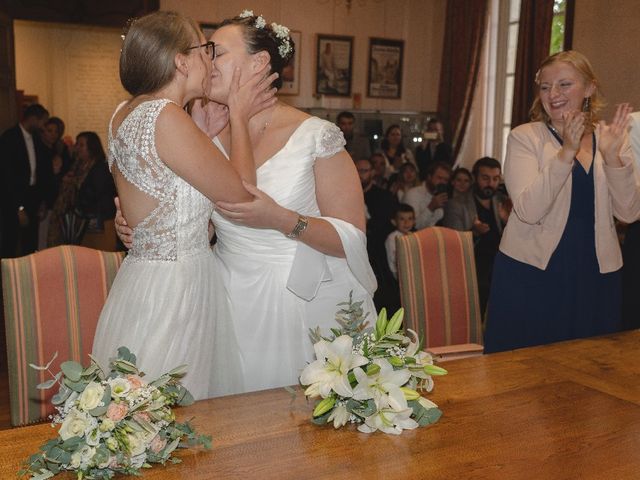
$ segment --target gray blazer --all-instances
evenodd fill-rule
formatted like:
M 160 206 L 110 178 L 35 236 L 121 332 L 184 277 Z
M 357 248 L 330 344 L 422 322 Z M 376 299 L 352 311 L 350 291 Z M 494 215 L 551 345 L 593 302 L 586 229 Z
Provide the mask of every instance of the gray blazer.
M 460 231 L 471 231 L 473 223 L 477 216 L 477 210 L 472 191 L 467 194 L 453 198 L 447 202 L 444 212 L 443 226 Z M 499 216 L 498 207 L 502 200 L 502 195 L 496 194 L 491 199 L 493 211 L 500 236 L 502 233 L 503 227 L 503 223 Z

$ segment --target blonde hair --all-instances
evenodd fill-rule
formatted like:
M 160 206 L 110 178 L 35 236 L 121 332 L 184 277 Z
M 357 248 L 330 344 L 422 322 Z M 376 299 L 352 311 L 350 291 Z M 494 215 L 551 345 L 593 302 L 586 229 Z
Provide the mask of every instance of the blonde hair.
M 175 57 L 177 53 L 186 53 L 191 46 L 199 39 L 201 33 L 196 22 L 189 18 L 174 12 L 159 11 L 132 21 L 125 35 L 120 56 L 120 77 L 123 87 L 133 96 L 152 93 L 167 85 L 174 78 L 176 70 Z
M 574 50 L 559 52 L 549 56 L 542 62 L 536 74 L 535 82 L 539 89 L 540 82 L 539 77 L 543 68 L 552 64 L 562 62 L 571 65 L 582 77 L 586 84 L 592 83 L 594 86 L 594 92 L 589 98 L 589 108 L 585 111 L 587 118 L 586 123 L 590 125 L 595 125 L 599 119 L 598 114 L 606 104 L 598 81 L 594 73 L 591 65 L 588 59 L 582 54 Z M 550 120 L 549 116 L 542 106 L 539 96 L 536 97 L 529 112 L 532 121 L 541 121 L 548 123 Z

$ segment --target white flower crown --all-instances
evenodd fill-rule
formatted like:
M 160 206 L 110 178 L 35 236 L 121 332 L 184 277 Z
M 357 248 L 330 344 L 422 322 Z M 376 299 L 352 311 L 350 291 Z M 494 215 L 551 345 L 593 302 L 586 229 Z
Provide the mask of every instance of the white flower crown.
M 279 43 L 278 48 L 279 55 L 284 59 L 285 59 L 291 54 L 292 50 L 290 35 L 290 31 L 288 27 L 272 22 L 270 26 L 276 37 Z M 255 17 L 253 10 L 244 10 L 239 15 L 240 18 L 245 18 L 256 17 L 254 24 L 255 28 L 262 29 L 267 26 L 265 19 L 260 15 Z

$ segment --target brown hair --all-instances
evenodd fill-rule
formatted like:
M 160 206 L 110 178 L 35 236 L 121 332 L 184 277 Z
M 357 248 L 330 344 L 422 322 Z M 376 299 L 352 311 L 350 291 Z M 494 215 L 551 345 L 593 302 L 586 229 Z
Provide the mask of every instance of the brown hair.
M 279 48 L 282 42 L 278 37 L 270 24 L 266 24 L 260 28 L 255 25 L 258 17 L 254 16 L 243 17 L 237 16 L 233 18 L 226 19 L 221 23 L 220 27 L 231 25 L 236 25 L 241 27 L 243 31 L 243 37 L 247 48 L 247 52 L 252 55 L 261 51 L 266 51 L 270 57 L 270 73 L 278 73 L 278 78 L 272 82 L 272 87 L 280 89 L 283 83 L 282 76 L 283 69 L 288 65 L 294 56 L 295 50 L 295 45 L 290 36 L 287 39 L 291 47 L 288 52 L 284 57 L 280 54 Z
M 592 83 L 595 87 L 594 92 L 590 98 L 588 110 L 585 112 L 587 116 L 587 124 L 591 125 L 595 125 L 599 119 L 598 114 L 606 104 L 599 83 L 596 78 L 589 60 L 582 54 L 574 50 L 559 52 L 549 56 L 542 62 L 536 74 L 535 83 L 539 86 L 539 76 L 542 69 L 554 63 L 563 62 L 572 66 L 582 77 L 586 85 Z M 544 109 L 538 95 L 535 99 L 529 112 L 532 121 L 541 121 L 548 123 L 550 119 L 547 113 Z
M 131 95 L 135 96 L 154 92 L 165 86 L 174 78 L 176 70 L 175 57 L 177 53 L 186 53 L 188 48 L 194 45 L 194 41 L 199 38 L 200 31 L 198 25 L 191 19 L 174 12 L 159 11 L 132 21 L 125 35 L 120 56 L 120 77 L 122 85 Z

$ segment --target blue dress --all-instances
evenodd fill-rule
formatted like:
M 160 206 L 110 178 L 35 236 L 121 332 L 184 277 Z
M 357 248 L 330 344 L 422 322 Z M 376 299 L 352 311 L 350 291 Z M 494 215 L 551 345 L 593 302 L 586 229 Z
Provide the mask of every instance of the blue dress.
M 574 160 L 570 211 L 563 235 L 545 271 L 518 261 L 499 251 L 496 257 L 489 302 L 485 338 L 485 352 L 488 353 L 616 332 L 620 330 L 621 316 L 621 271 L 600 274 L 595 249 L 593 160 L 588 173 L 578 161 Z

